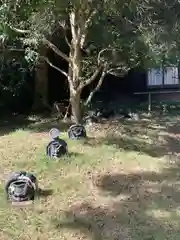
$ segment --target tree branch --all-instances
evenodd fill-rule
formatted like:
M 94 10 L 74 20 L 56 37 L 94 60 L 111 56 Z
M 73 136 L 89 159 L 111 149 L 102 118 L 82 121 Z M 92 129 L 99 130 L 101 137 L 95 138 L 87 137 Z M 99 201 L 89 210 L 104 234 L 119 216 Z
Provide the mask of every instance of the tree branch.
M 100 60 L 101 54 L 105 52 L 106 51 L 112 51 L 112 49 L 110 48 L 104 48 L 106 49 L 102 49 L 98 54 L 98 55 L 97 59 L 99 65 L 100 64 Z
M 123 77 L 130 69 L 130 68 L 123 69 L 122 65 L 121 67 L 116 67 L 112 68 L 107 71 L 107 74 L 111 74 L 115 76 L 119 76 Z M 122 71 L 117 74 L 114 72 L 117 71 L 119 70 Z
M 102 72 L 102 74 L 100 78 L 96 87 L 96 88 L 93 89 L 90 93 L 84 105 L 87 106 L 91 101 L 95 93 L 99 90 L 102 85 L 104 78 L 106 74 L 106 67 Z
M 70 24 L 71 28 L 72 38 L 73 39 L 75 40 L 77 36 L 76 29 L 76 16 L 74 11 L 72 11 L 69 16 Z
M 53 64 L 52 64 L 48 58 L 43 56 L 40 56 L 40 58 L 46 61 L 49 65 L 50 66 L 60 72 L 66 77 L 68 77 L 68 74 L 64 71 L 57 67 Z
M 65 30 L 64 29 L 64 34 L 65 40 L 67 44 L 69 47 L 70 49 L 71 47 L 71 45 L 66 34 Z
M 44 41 L 44 45 L 45 44 L 54 51 L 57 55 L 61 57 L 69 63 L 70 61 L 69 57 L 60 50 L 52 43 L 48 40 L 46 39 L 44 39 L 43 43 Z
M 6 48 L 4 49 L 0 49 L 0 52 L 13 52 L 11 51 L 18 52 L 23 52 L 26 50 L 24 49 L 9 48 Z
M 12 30 L 16 32 L 21 34 L 25 34 L 30 33 L 30 30 L 27 30 L 16 28 L 8 24 L 6 25 Z
M 90 26 L 89 25 L 93 17 L 97 12 L 97 9 L 92 10 L 94 9 L 92 9 L 89 13 L 89 14 L 85 23 L 85 26 L 86 28 Z
M 91 77 L 84 82 L 85 83 L 80 84 L 80 87 L 78 88 L 82 89 L 86 86 L 93 82 L 96 78 L 102 69 L 104 67 L 102 66 L 103 65 L 99 66 Z
M 87 31 L 93 17 L 97 12 L 96 8 L 95 10 L 91 10 L 88 15 L 87 20 L 85 22 L 83 27 L 82 28 L 82 32 L 80 34 L 80 44 L 82 49 L 86 40 L 87 32 Z
M 66 23 L 62 22 L 64 23 L 59 22 L 59 24 L 64 34 L 64 37 L 66 42 L 69 47 L 71 47 L 71 45 L 69 41 L 66 33 L 67 27 L 66 28 Z

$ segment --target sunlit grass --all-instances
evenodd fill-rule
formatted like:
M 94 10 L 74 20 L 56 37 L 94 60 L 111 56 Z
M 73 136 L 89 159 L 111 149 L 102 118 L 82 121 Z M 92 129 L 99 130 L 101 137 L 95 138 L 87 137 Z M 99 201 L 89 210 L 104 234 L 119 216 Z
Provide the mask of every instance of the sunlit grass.
M 105 126 L 95 126 L 99 129 L 88 131 L 89 140 L 85 141 L 72 141 L 67 138 L 67 133 L 63 132 L 61 137 L 68 142 L 69 156 L 63 158 L 58 161 L 48 159 L 45 154 L 46 145 L 49 141 L 48 128 L 44 130 L 32 128 L 19 129 L 0 136 L 0 160 L 1 164 L 0 173 L 0 239 L 4 240 L 8 239 L 59 240 L 87 239 L 98 240 L 126 240 L 130 239 L 141 240 L 150 240 L 179 239 L 180 225 L 180 219 L 178 208 L 180 200 L 179 191 L 179 178 L 177 166 L 173 170 L 169 163 L 168 146 L 162 146 L 159 137 L 162 132 L 167 133 L 167 126 L 156 122 L 141 122 L 132 124 L 120 124 Z M 52 194 L 36 199 L 33 205 L 20 209 L 7 204 L 4 193 L 4 184 L 10 172 L 24 170 L 34 173 L 38 179 L 39 187 L 45 190 L 52 190 Z M 36 123 L 36 127 L 41 125 Z

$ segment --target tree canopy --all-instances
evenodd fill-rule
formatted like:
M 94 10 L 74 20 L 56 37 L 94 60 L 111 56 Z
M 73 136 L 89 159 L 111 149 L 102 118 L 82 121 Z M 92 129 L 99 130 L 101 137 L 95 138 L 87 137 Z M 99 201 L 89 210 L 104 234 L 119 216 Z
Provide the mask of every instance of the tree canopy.
M 22 42 L 26 52 L 26 59 L 35 63 L 41 59 L 66 76 L 69 84 L 70 92 L 70 100 L 75 121 L 79 122 L 81 118 L 80 109 L 80 96 L 83 88 L 99 77 L 99 81 L 96 87 L 88 99 L 90 100 L 94 93 L 101 85 L 105 75 L 108 73 L 119 75 L 125 74 L 129 69 L 139 65 L 157 64 L 161 64 L 162 62 L 177 61 L 179 56 L 179 39 L 178 41 L 180 5 L 178 0 L 173 1 L 167 0 L 163 1 L 157 0 L 124 0 L 120 1 L 114 0 L 73 0 L 69 1 L 65 0 L 13 0 L 9 1 L 3 1 L 0 9 L 1 17 L 0 21 L 1 45 L 10 37 L 16 39 Z M 49 48 L 66 61 L 69 67 L 67 72 L 54 65 L 45 55 L 41 55 L 39 48 L 43 46 Z M 57 31 L 64 39 L 69 49 L 68 53 L 63 51 L 63 47 L 55 45 L 52 35 Z

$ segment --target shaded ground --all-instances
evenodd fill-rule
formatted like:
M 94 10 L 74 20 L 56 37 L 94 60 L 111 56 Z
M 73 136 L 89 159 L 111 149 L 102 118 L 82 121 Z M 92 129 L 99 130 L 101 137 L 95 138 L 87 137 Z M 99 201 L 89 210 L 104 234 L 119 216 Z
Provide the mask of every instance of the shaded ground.
M 164 116 L 154 117 L 150 119 L 145 118 L 138 122 L 128 121 L 117 122 L 113 120 L 100 125 L 96 124 L 92 127 L 87 128 L 89 138 L 85 141 L 71 141 L 67 139 L 66 126 L 62 137 L 68 141 L 70 156 L 59 161 L 48 160 L 45 155 L 45 147 L 49 140 L 48 131 L 54 124 L 50 121 L 45 123 L 36 121 L 23 129 L 17 130 L 6 135 L 0 136 L 0 159 L 1 163 L 0 176 L 0 230 L 0 239 L 27 239 L 40 240 L 53 239 L 74 240 L 78 239 L 93 240 L 132 240 L 150 240 L 179 239 L 180 229 L 180 180 L 179 135 L 179 120 L 177 116 L 172 117 Z M 4 182 L 11 171 L 15 171 L 20 169 L 32 171 L 37 177 L 39 185 L 42 190 L 40 196 L 31 207 L 21 209 L 13 208 L 6 203 L 4 196 Z
M 65 212 L 66 222 L 56 220 L 55 226 L 60 229 L 64 227 L 65 228 L 79 229 L 89 232 L 93 240 L 104 239 L 140 239 L 144 240 L 157 239 L 179 239 L 180 227 L 180 215 L 179 211 L 180 197 L 179 186 L 180 188 L 179 166 L 177 166 L 172 168 L 166 169 L 160 173 L 143 171 L 126 173 L 114 173 L 110 172 L 106 174 L 99 175 L 96 179 L 94 184 L 99 190 L 99 195 L 101 195 L 101 202 L 92 201 L 94 202 L 87 201 L 73 205 L 71 211 Z
M 70 125 L 70 123 L 68 123 L 61 121 L 57 120 L 57 118 L 53 118 L 41 116 L 39 115 L 40 116 L 33 115 L 35 116 L 20 115 L 16 115 L 18 116 L 4 117 L 1 119 L 0 120 L 0 136 L 6 135 L 7 134 L 12 133 L 17 130 L 21 129 L 28 130 L 26 129 L 36 132 L 44 132 L 48 131 L 52 128 L 58 128 L 62 131 L 67 131 Z
M 126 151 L 132 151 L 137 152 L 148 155 L 154 157 L 172 156 L 172 154 L 178 156 L 180 153 L 179 143 L 180 137 L 180 130 L 179 117 L 177 116 L 170 117 L 166 116 L 162 116 L 156 117 L 157 116 L 147 117 L 143 118 L 141 115 L 141 121 L 123 120 L 116 121 L 112 120 L 104 124 L 103 127 L 104 131 L 98 131 L 98 124 L 93 131 L 93 136 L 84 143 L 91 146 L 95 144 L 104 144 L 108 146 L 112 146 L 118 149 Z M 102 124 L 100 128 L 102 129 Z
M 22 129 L 23 128 L 29 125 L 30 124 L 37 122 L 35 121 L 37 120 L 28 119 L 28 117 L 26 116 L 10 116 L 6 117 L 2 117 L 0 120 L 0 136 L 2 136 L 10 133 L 15 131 L 20 128 Z

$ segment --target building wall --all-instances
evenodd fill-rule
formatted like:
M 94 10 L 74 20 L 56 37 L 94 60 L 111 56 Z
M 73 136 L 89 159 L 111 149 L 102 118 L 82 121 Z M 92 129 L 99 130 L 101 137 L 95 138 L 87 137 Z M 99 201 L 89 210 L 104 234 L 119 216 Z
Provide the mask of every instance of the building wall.
M 179 83 L 179 78 L 178 67 L 173 66 L 175 67 L 169 67 L 157 69 L 151 69 L 148 71 L 148 75 L 147 82 L 148 87 L 158 87 L 163 86 L 165 87 L 169 85 L 178 85 Z
M 180 90 L 180 83 L 179 74 L 179 70 L 177 66 L 170 66 L 172 67 L 168 67 L 157 69 L 150 69 L 148 72 L 148 76 L 147 81 L 148 91 L 157 91 L 157 93 L 152 95 L 152 100 L 161 101 L 180 101 L 180 92 L 175 92 L 178 90 Z M 165 93 L 158 93 L 158 90 L 162 92 L 162 91 Z

